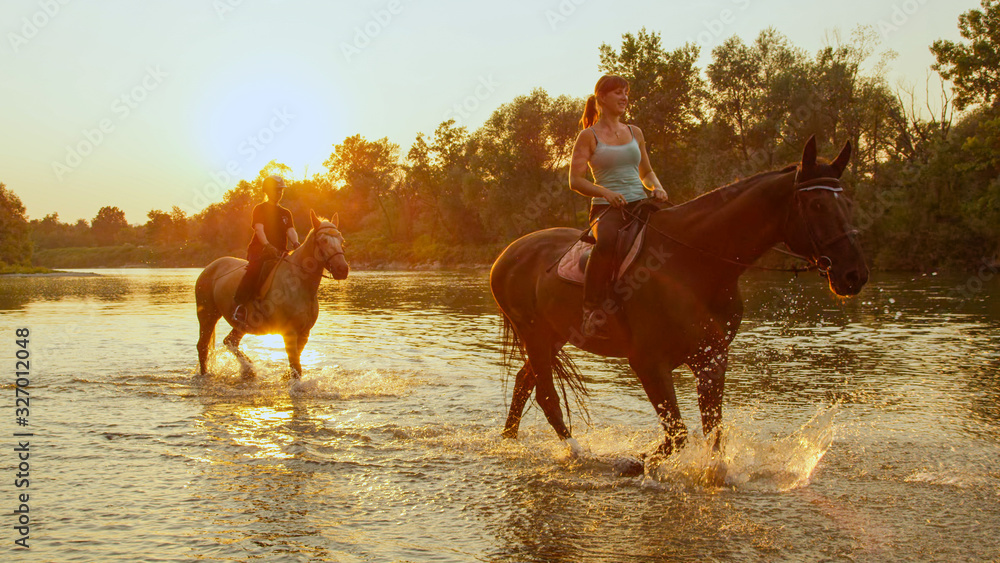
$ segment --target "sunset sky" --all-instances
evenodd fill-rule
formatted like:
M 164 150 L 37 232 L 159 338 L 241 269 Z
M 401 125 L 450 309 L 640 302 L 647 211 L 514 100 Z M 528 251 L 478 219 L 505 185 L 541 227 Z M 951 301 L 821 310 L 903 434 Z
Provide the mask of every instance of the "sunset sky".
M 444 119 L 453 118 L 474 130 L 498 106 L 539 86 L 552 94 L 588 95 L 598 77 L 598 48 L 603 42 L 619 47 L 622 34 L 645 28 L 661 34 L 667 50 L 693 41 L 701 45 L 703 69 L 713 48 L 735 33 L 749 42 L 770 25 L 812 54 L 829 42 L 834 29 L 846 39 L 858 24 L 874 25 L 885 40 L 880 48 L 896 50 L 890 81 L 915 85 L 921 94 L 932 59 L 927 47 L 937 38 L 958 39 L 957 20 L 960 13 L 980 6 L 978 1 L 885 0 L 797 1 L 729 0 L 677 2 L 574 0 L 479 2 L 413 0 L 326 2 L 259 0 L 5 0 L 0 8 L 4 40 L 0 52 L 0 180 L 21 197 L 30 219 L 58 211 L 61 221 L 90 220 L 103 205 L 123 208 L 130 223 L 145 223 L 148 210 L 179 206 L 192 214 L 215 201 L 241 178 L 252 178 L 272 158 L 290 165 L 298 178 L 321 171 L 333 145 L 358 132 L 369 139 L 385 137 L 407 149 L 418 132 L 431 133 Z

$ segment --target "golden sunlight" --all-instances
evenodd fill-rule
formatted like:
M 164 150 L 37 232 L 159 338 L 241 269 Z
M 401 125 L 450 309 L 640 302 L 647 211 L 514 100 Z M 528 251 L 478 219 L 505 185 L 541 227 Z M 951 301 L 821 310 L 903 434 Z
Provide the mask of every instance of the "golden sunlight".
M 239 178 L 253 178 L 271 159 L 289 165 L 297 176 L 321 171 L 321 163 L 328 157 L 330 144 L 346 135 L 346 125 L 335 99 L 336 95 L 307 73 L 286 68 L 263 74 L 258 70 L 269 66 L 242 65 L 219 74 L 205 87 L 191 126 L 191 136 L 216 174 L 230 176 L 230 182 L 220 179 L 227 188 Z

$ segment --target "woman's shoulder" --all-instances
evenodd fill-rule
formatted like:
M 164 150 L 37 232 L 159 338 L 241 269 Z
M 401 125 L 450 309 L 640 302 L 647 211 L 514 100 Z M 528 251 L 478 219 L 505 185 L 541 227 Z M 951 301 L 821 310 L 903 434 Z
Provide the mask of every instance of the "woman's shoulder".
M 593 146 L 597 145 L 597 137 L 592 127 L 587 127 L 580 131 L 578 135 L 576 144 L 578 145 L 583 144 Z

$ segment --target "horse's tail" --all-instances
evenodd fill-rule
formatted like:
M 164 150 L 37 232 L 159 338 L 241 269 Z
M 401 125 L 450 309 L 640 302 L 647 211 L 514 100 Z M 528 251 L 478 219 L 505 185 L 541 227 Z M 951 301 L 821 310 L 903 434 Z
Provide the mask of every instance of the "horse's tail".
M 571 391 L 576 404 L 583 416 L 586 424 L 590 425 L 590 416 L 585 400 L 589 395 L 581 372 L 571 357 L 561 347 L 553 353 L 552 362 L 552 370 L 559 384 L 569 427 L 572 432 L 572 419 L 567 388 Z M 505 373 L 509 375 L 512 367 L 516 367 L 515 363 L 521 363 L 527 371 L 532 369 L 523 344 L 516 332 L 512 323 L 505 313 L 501 311 L 501 316 L 503 320 L 503 328 L 501 344 L 502 350 L 502 363 Z M 506 398 L 506 377 L 504 384 Z

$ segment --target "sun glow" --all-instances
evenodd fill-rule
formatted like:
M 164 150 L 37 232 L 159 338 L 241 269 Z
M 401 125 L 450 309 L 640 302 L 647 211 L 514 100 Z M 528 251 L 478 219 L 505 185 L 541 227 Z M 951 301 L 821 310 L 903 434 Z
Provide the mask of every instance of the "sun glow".
M 206 86 L 191 132 L 207 165 L 218 174 L 224 171 L 231 187 L 240 179 L 252 179 L 268 162 L 275 160 L 291 167 L 296 178 L 323 171 L 322 162 L 328 158 L 332 144 L 346 136 L 346 125 L 329 86 L 324 85 L 313 69 L 292 69 L 285 66 L 262 74 L 261 68 L 275 69 L 275 65 L 263 64 L 239 66 L 219 74 Z

